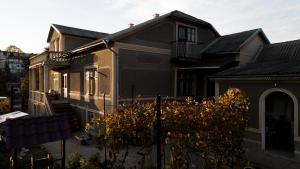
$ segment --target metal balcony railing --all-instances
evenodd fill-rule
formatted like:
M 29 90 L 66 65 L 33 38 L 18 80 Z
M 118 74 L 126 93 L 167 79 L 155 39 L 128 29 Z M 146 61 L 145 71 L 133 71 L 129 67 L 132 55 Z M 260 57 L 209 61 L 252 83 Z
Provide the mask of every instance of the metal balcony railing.
M 56 52 L 50 51 L 46 51 L 42 53 L 34 56 L 30 58 L 30 64 L 32 65 L 37 63 L 49 61 L 58 62 L 66 62 L 68 61 L 66 57 L 67 55 L 67 53 L 65 52 Z
M 172 50 L 173 56 L 177 57 L 178 58 L 200 58 L 200 53 L 201 51 L 204 47 L 204 43 L 200 42 L 192 42 L 180 41 L 176 41 L 172 43 Z

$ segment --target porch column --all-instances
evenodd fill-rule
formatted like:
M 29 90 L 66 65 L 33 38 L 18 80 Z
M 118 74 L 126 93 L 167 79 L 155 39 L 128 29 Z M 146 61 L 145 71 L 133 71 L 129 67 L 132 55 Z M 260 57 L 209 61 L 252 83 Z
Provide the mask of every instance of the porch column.
M 29 84 L 28 83 L 29 86 L 29 90 L 32 90 L 32 69 L 29 69 L 29 78 L 28 76 Z
M 49 76 L 49 72 L 48 65 L 44 65 L 44 92 L 47 93 L 48 93 L 49 87 L 48 80 Z
M 31 84 L 33 92 L 34 91 L 36 90 L 36 79 L 37 81 L 36 76 L 36 70 L 37 69 L 33 68 L 31 70 L 32 75 L 32 79 Z
M 44 81 L 42 80 L 44 80 L 43 76 L 44 76 L 43 72 L 43 68 L 41 67 L 38 68 L 39 76 L 39 91 L 44 91 Z

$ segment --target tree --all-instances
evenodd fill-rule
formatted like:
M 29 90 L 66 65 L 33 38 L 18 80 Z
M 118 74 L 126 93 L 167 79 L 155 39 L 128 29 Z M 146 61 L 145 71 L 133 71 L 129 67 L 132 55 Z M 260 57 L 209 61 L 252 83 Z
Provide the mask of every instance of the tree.
M 19 53 L 23 53 L 23 51 L 21 49 L 14 45 L 11 45 L 7 47 L 6 50 L 8 52 L 14 52 Z

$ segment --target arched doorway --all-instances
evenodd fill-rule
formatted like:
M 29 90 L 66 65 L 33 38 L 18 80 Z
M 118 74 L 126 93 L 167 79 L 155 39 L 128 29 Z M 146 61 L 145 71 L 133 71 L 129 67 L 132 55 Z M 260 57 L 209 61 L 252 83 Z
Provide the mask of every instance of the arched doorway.
M 294 105 L 293 100 L 288 94 L 279 91 L 275 91 L 267 95 L 265 101 L 265 140 L 266 150 L 271 150 L 289 152 L 294 152 Z

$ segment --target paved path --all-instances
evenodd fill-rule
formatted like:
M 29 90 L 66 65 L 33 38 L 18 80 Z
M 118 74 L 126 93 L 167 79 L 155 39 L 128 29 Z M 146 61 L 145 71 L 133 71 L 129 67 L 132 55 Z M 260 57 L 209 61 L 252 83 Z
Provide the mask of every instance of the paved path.
M 246 151 L 245 155 L 248 160 L 256 166 L 262 169 L 300 169 L 300 159 L 297 160 L 294 156 L 293 154 L 286 154 L 282 155 L 275 152 L 264 151 L 258 150 L 254 148 L 250 148 Z
M 83 158 L 87 159 L 89 158 L 98 152 L 100 153 L 101 162 L 102 161 L 103 161 L 105 157 L 104 150 L 103 151 L 99 151 L 95 146 L 96 145 L 82 145 L 73 137 L 70 139 L 66 140 L 66 165 L 67 163 L 68 157 L 72 154 L 76 152 L 82 155 Z M 49 151 L 54 158 L 55 159 L 60 159 L 61 157 L 61 141 L 56 141 L 58 142 L 52 142 L 41 145 L 43 146 Z M 132 145 L 129 149 L 129 154 L 127 157 L 126 162 L 126 166 L 131 167 L 135 164 L 137 164 L 137 160 L 141 160 L 141 156 L 136 154 L 140 149 L 140 147 L 132 147 Z M 153 163 L 153 157 L 149 157 L 146 159 L 146 163 Z M 107 153 L 107 159 L 108 157 L 108 151 Z M 125 150 L 121 150 L 121 152 L 124 151 Z
M 300 169 L 300 159 L 296 160 L 293 156 L 288 157 L 280 155 L 270 152 L 265 152 L 250 147 L 246 151 L 245 157 L 255 166 L 260 169 Z M 68 158 L 71 154 L 76 152 L 80 153 L 83 157 L 87 159 L 99 151 L 94 145 L 80 145 L 77 140 L 76 141 L 74 137 L 66 141 L 66 158 Z M 61 141 L 48 143 L 43 145 L 52 155 L 55 158 L 61 158 L 60 152 L 61 150 L 61 142 Z M 132 166 L 133 164 L 137 164 L 137 160 L 142 158 L 136 153 L 141 149 L 138 147 L 130 147 L 129 151 L 129 155 L 126 161 L 126 166 Z M 155 155 L 153 155 L 147 159 L 146 158 L 146 162 L 151 163 L 155 163 Z M 101 160 L 104 160 L 104 151 L 101 151 L 100 154 Z

